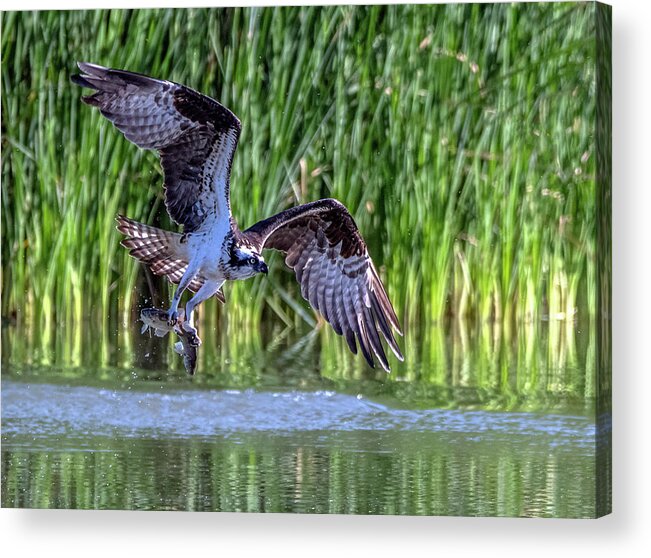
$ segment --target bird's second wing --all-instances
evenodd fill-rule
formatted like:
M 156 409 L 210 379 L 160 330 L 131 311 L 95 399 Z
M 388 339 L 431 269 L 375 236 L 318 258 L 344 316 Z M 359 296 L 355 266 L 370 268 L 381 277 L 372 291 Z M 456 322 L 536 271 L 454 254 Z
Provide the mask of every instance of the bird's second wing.
M 183 225 L 186 232 L 209 227 L 213 220 L 230 218 L 229 186 L 231 165 L 242 126 L 234 114 L 216 101 L 182 85 L 126 71 L 111 69 L 88 63 L 78 63 L 82 74 L 72 76 L 72 81 L 80 86 L 94 89 L 96 93 L 82 98 L 84 102 L 99 109 L 128 139 L 140 147 L 159 151 L 165 178 L 165 201 L 168 212 L 175 222 Z
M 387 294 L 368 253 L 366 245 L 351 215 L 341 203 L 333 199 L 324 199 L 289 209 L 258 223 L 244 232 L 245 237 L 259 250 L 266 248 L 275 249 L 285 253 L 285 262 L 294 271 L 301 288 L 301 295 L 330 323 L 337 334 L 344 336 L 352 352 L 357 354 L 357 342 L 368 363 L 374 368 L 374 354 L 386 371 L 391 370 L 380 338 L 381 334 L 398 359 L 404 360 L 392 332 L 392 328 L 402 335 L 398 320 Z

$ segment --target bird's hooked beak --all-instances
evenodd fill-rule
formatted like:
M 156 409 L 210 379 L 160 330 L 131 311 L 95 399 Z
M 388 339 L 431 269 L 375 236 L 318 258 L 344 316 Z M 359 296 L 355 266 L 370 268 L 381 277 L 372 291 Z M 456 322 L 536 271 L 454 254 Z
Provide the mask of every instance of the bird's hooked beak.
M 260 273 L 264 273 L 266 276 L 268 273 L 268 268 L 265 262 L 264 261 L 260 261 L 257 266 L 256 269 L 256 271 Z

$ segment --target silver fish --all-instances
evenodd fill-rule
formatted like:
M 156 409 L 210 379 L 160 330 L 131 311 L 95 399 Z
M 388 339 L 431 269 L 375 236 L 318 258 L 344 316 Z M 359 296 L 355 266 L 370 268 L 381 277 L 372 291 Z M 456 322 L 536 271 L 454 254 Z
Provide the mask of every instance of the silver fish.
M 174 330 L 174 326 L 170 325 L 168 321 L 166 312 L 155 308 L 145 308 L 141 310 L 140 318 L 143 323 L 141 330 L 141 335 L 148 331 L 158 337 L 163 337 Z
M 179 314 L 176 324 L 170 325 L 168 321 L 168 314 L 163 310 L 152 308 L 146 308 L 141 311 L 140 319 L 144 323 L 140 333 L 146 333 L 148 330 L 158 337 L 163 337 L 170 332 L 176 333 L 181 340 L 174 345 L 174 350 L 183 357 L 183 362 L 188 374 L 193 375 L 196 369 L 197 353 L 197 347 L 201 344 L 201 340 L 195 333 L 189 332 L 183 327 L 184 323 L 184 314 L 182 309 Z

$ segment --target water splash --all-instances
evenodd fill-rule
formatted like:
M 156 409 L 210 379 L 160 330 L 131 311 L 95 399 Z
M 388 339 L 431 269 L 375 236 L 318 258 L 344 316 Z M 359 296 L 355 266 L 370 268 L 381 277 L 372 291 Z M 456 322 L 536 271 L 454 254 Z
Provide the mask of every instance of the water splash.
M 272 432 L 276 433 L 325 431 L 332 432 L 370 431 L 453 433 L 466 440 L 526 436 L 527 440 L 546 441 L 553 446 L 570 444 L 574 447 L 592 447 L 595 442 L 595 424 L 589 418 L 548 414 L 450 410 L 444 409 L 409 410 L 397 409 L 357 396 L 328 391 L 176 390 L 157 392 L 122 390 L 4 381 L 2 388 L 2 422 L 4 439 L 28 434 L 34 437 L 60 436 L 72 432 L 91 433 L 95 436 L 147 437 L 159 438 L 196 437 L 207 438 L 233 433 Z

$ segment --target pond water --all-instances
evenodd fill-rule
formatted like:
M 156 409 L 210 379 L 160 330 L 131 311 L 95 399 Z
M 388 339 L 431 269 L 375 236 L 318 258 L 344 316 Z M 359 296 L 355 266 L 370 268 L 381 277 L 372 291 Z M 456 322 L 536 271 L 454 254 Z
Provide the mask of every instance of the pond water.
M 590 343 L 577 342 L 576 359 L 560 363 L 549 359 L 549 345 L 543 335 L 533 354 L 546 358 L 517 363 L 519 351 L 499 350 L 494 362 L 464 348 L 464 359 L 446 357 L 442 362 L 444 371 L 436 375 L 421 357 L 416 372 L 395 372 L 389 376 L 359 367 L 348 370 L 296 366 L 312 354 L 299 338 L 269 349 L 243 371 L 232 365 L 220 368 L 206 362 L 194 378 L 186 377 L 163 340 L 153 340 L 154 346 L 173 367 L 81 366 L 10 362 L 11 349 L 3 346 L 2 417 L 2 505 L 8 507 L 333 513 L 593 517 L 601 504 L 599 490 L 609 492 L 604 476 L 596 475 L 598 461 L 597 442 L 609 443 L 608 418 L 597 424 L 590 369 Z M 315 341 L 316 351 L 331 340 L 325 336 Z M 455 339 L 441 345 L 459 353 Z M 136 343 L 134 353 L 144 349 Z

